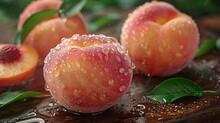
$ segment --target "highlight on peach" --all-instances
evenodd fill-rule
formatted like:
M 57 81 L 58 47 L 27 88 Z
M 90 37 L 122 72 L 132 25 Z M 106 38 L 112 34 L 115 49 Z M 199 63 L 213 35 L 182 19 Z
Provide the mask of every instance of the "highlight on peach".
M 63 41 L 50 51 L 45 60 L 44 71 L 44 77 L 49 91 L 52 95 L 56 101 L 68 109 L 74 111 L 81 113 L 94 113 L 102 111 L 107 109 L 112 106 L 124 95 L 130 84 L 132 79 L 133 73 L 132 71 L 133 67 L 132 63 L 127 53 L 121 45 L 117 41 L 115 38 L 109 37 L 102 35 L 95 35 L 91 34 L 87 35 L 80 35 L 76 34 L 70 38 L 66 38 L 62 40 Z
M 145 74 L 150 74 L 154 76 L 162 76 L 174 74 L 180 71 L 193 59 L 199 44 L 199 34 L 197 26 L 191 17 L 179 11 L 173 6 L 167 3 L 163 2 L 153 1 L 149 3 L 148 2 L 143 5 L 139 7 L 131 13 L 129 15 L 124 24 L 122 29 L 121 40 L 122 45 L 128 50 L 129 55 L 136 66 L 136 70 L 141 72 Z

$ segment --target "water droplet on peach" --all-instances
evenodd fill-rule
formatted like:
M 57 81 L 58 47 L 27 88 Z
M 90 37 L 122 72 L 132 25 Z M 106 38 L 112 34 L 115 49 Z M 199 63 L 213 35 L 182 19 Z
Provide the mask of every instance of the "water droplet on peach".
M 108 68 L 104 68 L 104 71 L 107 72 L 110 70 Z
M 124 85 L 120 87 L 119 90 L 121 92 L 125 91 L 126 89 L 126 87 Z
M 120 57 L 119 56 L 115 56 L 116 60 L 116 61 L 120 63 L 121 61 Z
M 46 91 L 50 91 L 50 89 L 46 83 L 44 87 Z
M 119 68 L 119 72 L 121 73 L 124 73 L 125 71 L 125 69 L 123 68 Z
M 124 75 L 127 76 L 128 74 L 128 72 L 125 72 Z
M 101 94 L 100 97 L 101 100 L 106 100 L 106 96 L 107 98 L 106 94 Z
M 117 46 L 117 49 L 119 53 L 124 54 L 124 51 L 121 47 Z
M 60 75 L 60 69 L 59 71 L 58 69 L 54 71 L 54 76 L 57 77 Z
M 108 81 L 108 83 L 109 85 L 113 85 L 114 84 L 114 80 L 112 79 Z
M 104 60 L 108 60 L 109 59 L 108 56 L 103 57 L 106 59 Z

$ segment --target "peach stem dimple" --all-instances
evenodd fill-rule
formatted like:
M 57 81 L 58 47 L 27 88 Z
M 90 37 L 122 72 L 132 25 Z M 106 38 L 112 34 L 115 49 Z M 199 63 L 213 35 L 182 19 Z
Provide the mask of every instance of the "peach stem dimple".
M 11 63 L 17 61 L 21 58 L 21 53 L 17 46 L 13 44 L 9 44 L 5 46 L 0 49 L 0 63 L 2 64 L 6 64 Z

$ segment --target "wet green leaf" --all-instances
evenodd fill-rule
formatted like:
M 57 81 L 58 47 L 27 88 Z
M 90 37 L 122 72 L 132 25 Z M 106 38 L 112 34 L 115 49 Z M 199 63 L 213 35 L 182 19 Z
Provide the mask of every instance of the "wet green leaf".
M 206 40 L 208 41 L 204 41 L 200 46 L 196 53 L 195 57 L 197 58 L 200 57 L 205 54 L 208 53 L 208 52 L 216 47 L 216 42 L 212 40 Z
M 62 10 L 65 17 L 66 16 L 72 16 L 76 14 L 81 11 L 84 6 L 86 5 L 87 1 L 88 0 L 64 0 L 63 4 L 61 5 L 60 10 Z
M 39 23 L 45 19 L 59 12 L 59 10 L 44 10 L 46 11 L 42 11 L 34 14 L 29 18 L 27 20 L 24 24 L 24 25 L 21 31 L 19 33 L 21 34 L 17 34 L 15 41 L 16 44 L 22 44 L 22 43 L 31 30 Z
M 218 40 L 217 38 L 216 45 L 217 49 L 220 50 L 220 37 Z
M 162 102 L 165 103 L 170 103 L 182 97 L 190 96 L 201 97 L 205 92 L 209 92 L 216 93 L 213 91 L 205 91 L 203 90 L 191 80 L 184 78 L 177 77 L 175 78 L 171 78 L 164 81 L 157 86 L 150 92 L 147 95 L 146 93 L 146 97 L 147 97 L 156 101 Z
M 38 97 L 45 97 L 49 95 L 45 95 L 39 92 L 29 91 L 25 92 L 21 92 L 17 91 L 19 92 L 6 92 L 0 95 L 0 108 L 2 108 L 8 105 L 9 104 L 15 103 L 17 101 L 29 98 Z
M 123 17 L 119 14 L 113 13 L 111 14 L 109 14 L 105 16 L 98 16 L 91 19 L 88 23 L 89 30 L 92 32 L 94 32 L 108 25 L 108 24 L 112 24 L 117 22 L 121 20 L 122 18 Z

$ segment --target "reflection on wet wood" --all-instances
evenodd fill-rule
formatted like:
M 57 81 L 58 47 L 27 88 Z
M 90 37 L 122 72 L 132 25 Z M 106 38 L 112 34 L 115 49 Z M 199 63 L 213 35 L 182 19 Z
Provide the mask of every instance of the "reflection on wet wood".
M 62 106 L 54 102 L 53 98 L 42 99 L 40 103 L 31 105 L 33 106 L 27 105 L 31 102 L 30 100 L 23 102 L 27 104 L 14 109 L 19 110 L 20 108 L 20 113 L 17 117 L 15 116 L 11 119 L 6 120 L 13 121 L 18 117 L 22 118 L 16 120 L 21 120 L 28 119 L 27 117 L 29 113 L 36 114 L 31 117 L 41 118 L 47 122 L 59 122 L 63 123 L 68 122 L 153 122 L 151 123 L 159 122 L 175 122 L 179 121 L 184 122 L 200 122 L 204 121 L 213 122 L 219 122 L 220 120 L 219 114 L 220 114 L 220 74 L 220 58 L 218 53 L 213 53 L 212 55 L 208 55 L 203 57 L 199 59 L 195 59 L 190 65 L 178 74 L 171 76 L 185 77 L 194 80 L 198 84 L 204 89 L 215 90 L 219 92 L 216 94 L 208 94 L 200 98 L 192 97 L 183 98 L 176 101 L 170 104 L 165 104 L 156 102 L 144 97 L 145 93 L 150 91 L 153 88 L 159 83 L 169 77 L 155 77 L 140 75 L 135 75 L 131 85 L 125 96 L 115 105 L 111 108 L 98 115 L 92 116 L 88 114 L 75 115 L 70 112 L 65 110 Z M 8 91 L 23 90 L 30 90 L 41 91 L 47 93 L 44 88 L 44 82 L 42 72 L 42 67 L 39 67 L 32 77 L 26 82 L 19 86 L 1 88 L 0 92 Z M 2 120 L 6 117 L 1 115 L 0 118 Z M 15 112 L 12 109 L 11 112 Z

